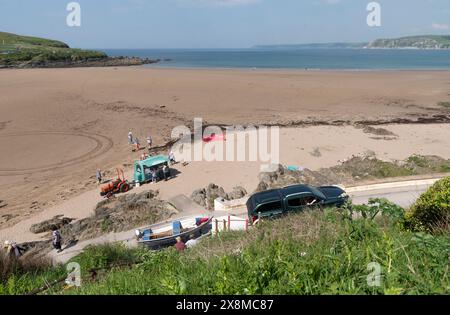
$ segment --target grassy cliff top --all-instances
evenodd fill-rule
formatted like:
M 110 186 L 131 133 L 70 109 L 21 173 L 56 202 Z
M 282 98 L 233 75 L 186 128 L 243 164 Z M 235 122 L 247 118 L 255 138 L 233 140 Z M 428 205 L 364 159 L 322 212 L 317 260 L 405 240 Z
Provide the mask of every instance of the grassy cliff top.
M 68 45 L 60 41 L 45 39 L 36 37 L 24 36 L 4 32 L 0 32 L 0 46 L 21 46 L 25 47 L 34 46 L 50 47 L 63 48 L 70 48 Z
M 59 41 L 46 39 L 35 37 L 23 36 L 4 32 L 0 32 L 0 66 L 7 67 L 18 67 L 29 64 L 39 64 L 55 62 L 77 61 L 91 59 L 100 59 L 108 57 L 105 53 L 97 51 L 74 49 L 69 47 L 66 43 Z

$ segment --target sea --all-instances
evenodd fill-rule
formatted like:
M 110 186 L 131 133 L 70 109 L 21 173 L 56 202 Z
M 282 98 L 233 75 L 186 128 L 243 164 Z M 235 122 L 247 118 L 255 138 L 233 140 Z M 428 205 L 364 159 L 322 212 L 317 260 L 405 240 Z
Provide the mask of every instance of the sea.
M 195 49 L 99 49 L 111 56 L 123 56 L 161 59 L 159 63 L 146 66 L 155 67 L 192 68 L 227 68 L 250 69 L 294 69 L 327 70 L 431 70 L 450 69 L 450 50 L 387 49 L 348 49 L 320 48 L 318 49 Z

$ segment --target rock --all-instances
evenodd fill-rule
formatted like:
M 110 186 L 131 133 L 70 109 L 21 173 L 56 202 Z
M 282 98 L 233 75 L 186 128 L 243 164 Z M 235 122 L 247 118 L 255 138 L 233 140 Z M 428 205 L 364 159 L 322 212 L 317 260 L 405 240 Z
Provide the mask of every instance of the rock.
M 228 200 L 233 200 L 242 198 L 247 195 L 247 191 L 243 187 L 239 186 L 235 186 L 232 191 L 232 192 L 228 194 Z
M 122 195 L 120 197 L 102 201 L 98 203 L 94 211 L 94 215 L 65 226 L 61 230 L 62 236 L 66 241 L 88 239 L 93 238 L 105 233 L 122 231 L 144 225 L 149 225 L 167 219 L 178 212 L 165 201 L 156 198 L 158 191 L 149 190 L 137 194 L 133 193 Z
M 327 185 L 340 182 L 340 174 L 338 174 L 329 169 L 322 169 L 318 171 L 312 171 L 308 169 L 299 170 L 293 171 L 285 169 L 279 164 L 274 172 L 262 172 L 258 175 L 260 181 L 256 189 L 257 192 L 275 188 L 279 188 L 295 184 L 304 184 L 316 186 Z
M 206 188 L 200 189 L 195 190 L 191 195 L 191 199 L 195 202 L 203 207 L 205 207 L 210 210 L 214 210 L 214 200 L 218 198 L 222 198 L 226 200 L 229 200 L 241 198 L 247 194 L 246 190 L 241 187 L 234 187 L 232 192 L 228 194 L 223 188 L 211 183 Z
M 34 224 L 30 227 L 30 231 L 33 233 L 37 234 L 51 231 L 54 226 L 55 226 L 59 229 L 60 229 L 64 226 L 70 224 L 74 219 L 61 216 L 63 215 L 58 215 L 51 219 L 35 224 Z

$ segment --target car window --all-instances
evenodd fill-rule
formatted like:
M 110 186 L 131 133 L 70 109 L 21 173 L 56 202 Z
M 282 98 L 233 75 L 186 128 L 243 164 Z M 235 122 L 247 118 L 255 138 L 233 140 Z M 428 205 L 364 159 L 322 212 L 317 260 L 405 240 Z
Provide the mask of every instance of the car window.
M 301 196 L 295 196 L 288 198 L 287 203 L 289 208 L 294 208 L 306 206 L 316 203 L 317 201 L 316 197 L 312 195 L 303 195 Z
M 256 208 L 255 212 L 257 213 L 261 212 L 261 213 L 273 211 L 280 210 L 282 209 L 282 206 L 281 201 L 274 201 L 276 202 L 272 202 L 264 204 Z
M 141 169 L 139 165 L 136 165 L 136 171 L 137 173 L 141 173 Z

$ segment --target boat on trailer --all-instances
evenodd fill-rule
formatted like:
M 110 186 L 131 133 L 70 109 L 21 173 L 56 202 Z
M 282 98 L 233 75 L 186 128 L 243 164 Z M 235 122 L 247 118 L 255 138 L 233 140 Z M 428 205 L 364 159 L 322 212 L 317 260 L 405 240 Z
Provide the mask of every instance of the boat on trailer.
M 211 232 L 213 217 L 191 217 L 172 221 L 173 222 L 160 225 L 156 225 L 135 231 L 136 237 L 139 245 L 144 246 L 152 250 L 157 250 L 176 245 L 176 238 L 180 237 L 183 242 L 187 242 L 192 236 L 196 239 Z

